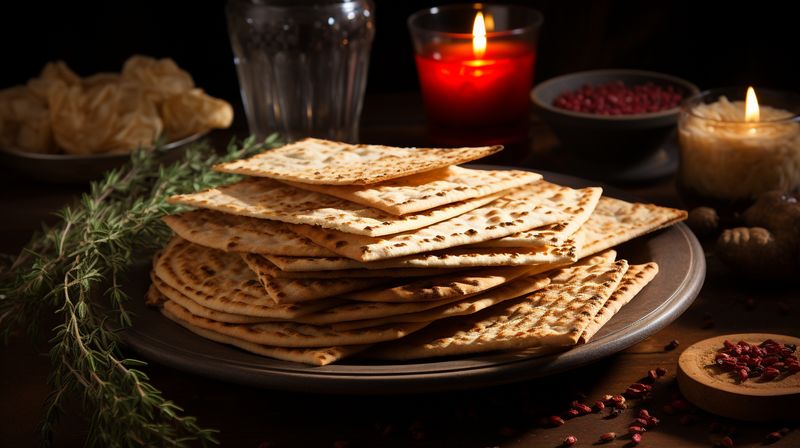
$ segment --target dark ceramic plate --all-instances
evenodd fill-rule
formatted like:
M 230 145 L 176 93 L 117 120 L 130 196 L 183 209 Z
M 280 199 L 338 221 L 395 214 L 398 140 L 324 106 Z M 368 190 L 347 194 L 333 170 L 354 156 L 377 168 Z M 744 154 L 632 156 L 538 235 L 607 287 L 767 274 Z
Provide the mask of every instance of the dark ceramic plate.
M 687 309 L 699 292 L 705 276 L 705 260 L 701 246 L 688 228 L 682 223 L 650 235 L 636 239 L 617 248 L 620 257 L 635 263 L 657 261 L 661 271 L 650 284 L 603 327 L 588 344 L 579 345 L 564 352 L 542 357 L 528 357 L 524 352 L 508 352 L 391 364 L 355 359 L 323 367 L 316 367 L 262 357 L 201 338 L 165 318 L 159 312 L 147 308 L 142 300 L 149 284 L 148 265 L 131 272 L 132 278 L 125 290 L 133 299 L 127 307 L 136 313 L 133 326 L 122 332 L 124 341 L 146 358 L 188 372 L 232 382 L 255 386 L 308 392 L 382 394 L 466 389 L 524 380 L 553 374 L 587 364 L 626 349 L 666 326 Z M 588 186 L 590 182 L 573 177 L 543 172 L 546 180 L 574 187 Z M 612 189 L 606 189 L 605 194 L 627 200 L 636 199 Z
M 121 166 L 130 159 L 130 153 L 82 154 L 41 154 L 24 151 L 17 149 L 0 147 L 0 164 L 27 175 L 36 180 L 45 182 L 70 184 L 77 183 L 85 183 L 101 178 L 106 171 Z M 188 144 L 196 141 L 208 134 L 208 130 L 163 145 L 159 150 L 165 164 L 173 161 Z

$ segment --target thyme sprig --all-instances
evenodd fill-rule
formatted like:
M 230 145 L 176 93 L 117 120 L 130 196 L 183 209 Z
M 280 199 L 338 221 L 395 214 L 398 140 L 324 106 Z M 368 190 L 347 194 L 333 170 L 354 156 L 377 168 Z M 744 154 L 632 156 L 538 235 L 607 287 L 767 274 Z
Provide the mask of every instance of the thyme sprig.
M 162 246 L 171 233 L 160 219 L 163 215 L 177 211 L 180 206 L 167 204 L 165 200 L 170 195 L 194 191 L 233 181 L 237 176 L 215 172 L 211 168 L 214 164 L 246 156 L 276 145 L 274 136 L 261 143 L 250 137 L 239 145 L 232 142 L 223 156 L 218 156 L 206 142 L 197 143 L 187 149 L 182 160 L 163 167 L 153 152 L 139 151 L 132 154 L 130 162 L 125 167 L 111 171 L 77 202 L 58 211 L 60 222 L 37 233 L 7 268 L 0 271 L 0 336 L 5 342 L 18 328 L 25 327 L 33 337 L 43 333 L 42 320 L 46 313 L 55 313 L 60 323 L 52 330 L 50 356 L 53 365 L 49 380 L 52 391 L 47 401 L 40 429 L 44 445 L 52 444 L 54 427 L 57 423 L 67 396 L 80 396 L 89 423 L 88 446 L 183 446 L 216 443 L 215 430 L 202 428 L 194 417 L 185 415 L 179 406 L 163 397 L 140 368 L 147 363 L 122 356 L 118 334 L 110 328 L 130 326 L 132 317 L 124 305 L 128 299 L 122 288 L 124 272 L 134 261 Z

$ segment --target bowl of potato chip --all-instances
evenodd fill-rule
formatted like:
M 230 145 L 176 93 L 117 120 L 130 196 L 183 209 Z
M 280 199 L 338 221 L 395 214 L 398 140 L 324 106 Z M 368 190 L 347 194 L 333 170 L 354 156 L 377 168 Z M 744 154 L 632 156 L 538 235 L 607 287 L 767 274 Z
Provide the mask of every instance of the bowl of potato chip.
M 62 182 L 83 182 L 100 177 L 103 172 L 127 161 L 131 152 L 139 148 L 158 149 L 162 152 L 176 150 L 205 135 L 212 129 L 229 127 L 233 118 L 232 106 L 224 100 L 212 97 L 196 86 L 190 74 L 182 69 L 172 60 L 135 55 L 125 61 L 121 73 L 101 73 L 81 78 L 62 61 L 48 63 L 39 76 L 22 85 L 0 90 L 0 162 L 39 179 Z

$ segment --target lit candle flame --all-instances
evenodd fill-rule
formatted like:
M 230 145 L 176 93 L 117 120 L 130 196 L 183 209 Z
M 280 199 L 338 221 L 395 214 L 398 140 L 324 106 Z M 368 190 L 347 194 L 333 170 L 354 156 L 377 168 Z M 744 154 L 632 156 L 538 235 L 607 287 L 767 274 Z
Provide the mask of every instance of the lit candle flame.
M 473 39 L 473 53 L 475 57 L 479 59 L 483 57 L 485 53 L 487 45 L 486 33 L 486 29 L 483 12 L 477 12 L 474 22 L 472 31 Z
M 757 122 L 760 120 L 760 116 L 759 107 L 756 95 L 754 90 L 752 87 L 748 87 L 745 104 L 745 122 Z

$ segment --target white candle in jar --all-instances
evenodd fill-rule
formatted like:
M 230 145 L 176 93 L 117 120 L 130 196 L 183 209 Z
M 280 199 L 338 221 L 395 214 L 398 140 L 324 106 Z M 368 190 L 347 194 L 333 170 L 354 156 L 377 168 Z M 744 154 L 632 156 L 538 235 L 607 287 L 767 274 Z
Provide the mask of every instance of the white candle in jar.
M 747 199 L 769 190 L 778 189 L 787 190 L 800 186 L 800 125 L 790 111 L 766 106 L 759 107 L 754 90 L 749 87 L 746 101 L 731 102 L 724 95 L 714 103 L 690 106 L 683 111 L 679 123 L 679 137 L 681 149 L 680 180 L 684 186 L 701 195 L 721 199 Z

